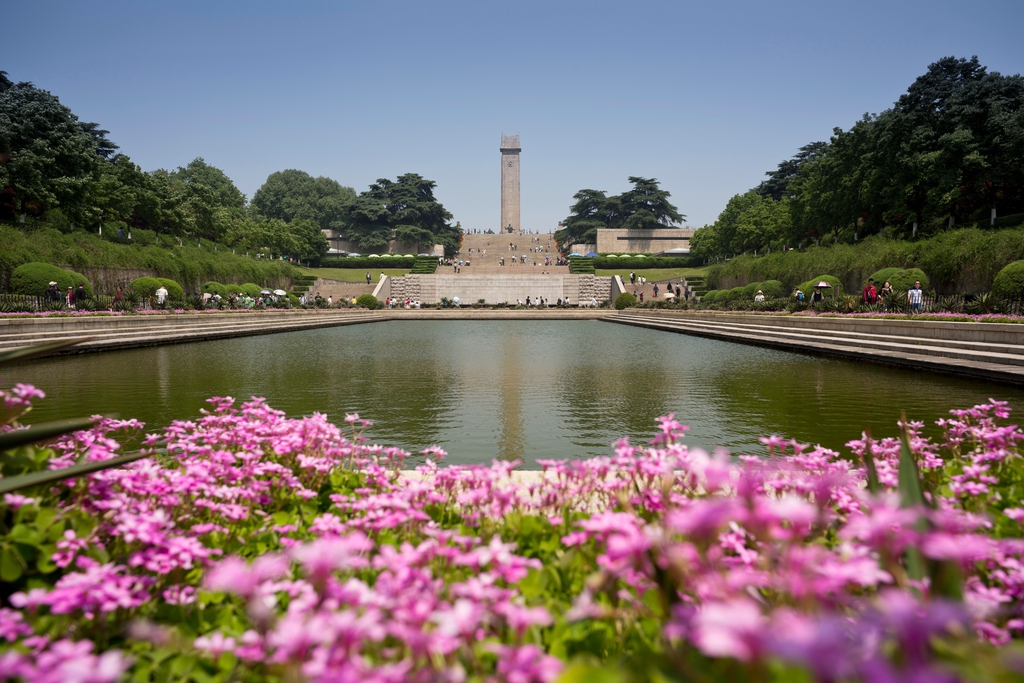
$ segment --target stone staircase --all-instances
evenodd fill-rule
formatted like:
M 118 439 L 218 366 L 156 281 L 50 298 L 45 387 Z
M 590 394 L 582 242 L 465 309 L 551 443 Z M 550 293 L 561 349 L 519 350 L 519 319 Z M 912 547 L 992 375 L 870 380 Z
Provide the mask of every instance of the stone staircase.
M 471 266 L 462 268 L 462 275 L 507 274 L 512 273 L 531 274 L 569 274 L 568 266 L 544 266 L 544 259 L 549 256 L 553 264 L 558 256 L 552 233 L 534 235 L 506 234 L 468 234 L 464 236 L 460 251 L 456 258 L 471 261 Z M 438 274 L 454 274 L 452 266 L 438 268 Z M 501 258 L 505 258 L 505 266 L 498 266 Z M 516 257 L 516 264 L 512 265 L 512 256 Z M 525 263 L 520 263 L 520 257 L 525 258 Z
M 1024 328 L 1015 324 L 945 322 L 875 319 L 690 314 L 670 312 L 635 312 L 627 310 L 604 319 L 612 322 L 737 342 L 824 355 L 844 356 L 883 364 L 913 367 L 1024 385 Z
M 90 316 L 78 318 L 13 318 L 0 321 L 0 351 L 32 345 L 86 337 L 91 339 L 69 349 L 65 353 L 75 353 L 254 335 L 361 323 L 373 320 L 373 313 L 359 309 L 345 310 L 264 311 L 260 312 L 161 314 L 126 316 Z

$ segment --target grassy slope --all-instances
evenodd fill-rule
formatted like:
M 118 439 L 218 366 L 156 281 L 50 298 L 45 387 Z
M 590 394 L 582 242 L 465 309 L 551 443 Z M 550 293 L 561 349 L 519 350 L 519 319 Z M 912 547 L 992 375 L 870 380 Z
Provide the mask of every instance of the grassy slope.
M 354 282 L 365 283 L 365 276 L 368 271 L 363 269 L 341 268 L 307 268 L 303 267 L 298 269 L 304 274 L 345 282 Z M 381 272 L 390 277 L 400 277 L 411 272 L 411 269 L 400 269 L 387 268 L 383 269 L 369 269 L 373 283 L 377 281 Z
M 653 269 L 627 269 L 596 269 L 595 274 L 599 276 L 611 276 L 618 275 L 628 280 L 629 273 L 634 271 L 647 278 L 649 282 L 669 280 L 675 280 L 688 277 L 705 275 L 707 268 L 675 268 Z
M 96 267 L 148 269 L 156 271 L 159 276 L 169 278 L 183 284 L 211 280 L 226 282 L 251 282 L 263 284 L 296 274 L 296 269 L 285 262 L 264 261 L 222 251 L 216 252 L 191 246 L 167 248 L 155 246 L 124 245 L 106 241 L 91 233 L 81 232 L 66 234 L 51 228 L 40 227 L 21 230 L 9 224 L 0 224 L 0 284 L 6 284 L 13 269 L 24 263 L 38 261 L 77 268 Z
M 1024 258 L 1024 229 L 984 230 L 975 227 L 942 232 L 935 237 L 913 241 L 886 239 L 873 236 L 856 245 L 836 245 L 755 257 L 746 255 L 735 258 L 724 264 L 708 267 L 707 277 L 709 288 L 722 289 L 770 279 L 781 280 L 788 288 L 824 273 L 839 277 L 847 291 L 858 291 L 871 273 L 886 267 L 919 267 L 927 273 L 934 287 L 941 293 L 989 291 L 995 275 L 1008 263 Z

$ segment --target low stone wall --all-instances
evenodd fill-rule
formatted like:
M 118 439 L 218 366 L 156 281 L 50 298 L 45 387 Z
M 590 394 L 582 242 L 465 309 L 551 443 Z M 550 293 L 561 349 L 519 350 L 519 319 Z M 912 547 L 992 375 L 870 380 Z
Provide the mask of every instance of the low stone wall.
M 471 304 L 483 299 L 487 304 L 514 303 L 517 299 L 525 301 L 528 296 L 534 302 L 539 296 L 552 303 L 568 298 L 572 304 L 588 303 L 595 299 L 599 302 L 609 300 L 612 285 L 611 278 L 591 275 L 501 274 L 474 275 L 455 274 L 411 275 L 390 279 L 386 287 L 389 297 L 401 300 L 408 299 L 428 304 L 439 303 L 441 299 L 458 297 L 463 304 Z
M 627 310 L 623 313 L 637 313 L 668 318 L 692 319 L 702 321 L 785 327 L 794 329 L 825 330 L 837 332 L 854 332 L 931 339 L 999 344 L 1021 344 L 1024 339 L 1024 325 L 1008 323 L 953 322 L 905 319 L 841 317 L 799 315 L 777 315 L 695 312 L 658 309 Z

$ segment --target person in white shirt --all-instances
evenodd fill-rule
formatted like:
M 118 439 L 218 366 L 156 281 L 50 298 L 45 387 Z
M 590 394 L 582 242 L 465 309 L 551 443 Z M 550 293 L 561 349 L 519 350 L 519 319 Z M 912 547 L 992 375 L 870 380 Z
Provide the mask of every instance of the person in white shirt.
M 911 312 L 919 312 L 922 310 L 923 294 L 920 281 L 915 281 L 914 286 L 908 292 L 908 300 L 910 304 Z
M 161 286 L 156 290 L 155 294 L 156 300 L 158 305 L 162 306 L 165 302 L 168 295 L 168 291 L 162 283 Z

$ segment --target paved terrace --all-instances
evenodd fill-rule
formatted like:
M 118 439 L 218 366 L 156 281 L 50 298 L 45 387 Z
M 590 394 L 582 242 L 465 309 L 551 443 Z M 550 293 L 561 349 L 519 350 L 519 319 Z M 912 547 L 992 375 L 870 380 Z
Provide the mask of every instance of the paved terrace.
M 86 337 L 91 339 L 65 351 L 66 354 L 83 353 L 209 340 L 403 319 L 473 319 L 477 320 L 512 319 L 574 320 L 579 319 L 598 319 L 608 314 L 608 309 L 562 309 L 498 310 L 465 308 L 461 309 L 402 309 L 371 311 L 360 309 L 322 310 L 273 310 L 254 312 L 219 312 L 168 314 L 61 316 L 14 318 L 0 318 L 0 351 L 37 344 Z
M 812 354 L 842 357 L 879 364 L 905 367 L 1019 385 L 1024 384 L 1024 325 L 1008 323 L 984 323 L 842 317 L 767 315 L 628 310 L 603 318 L 612 322 Z

